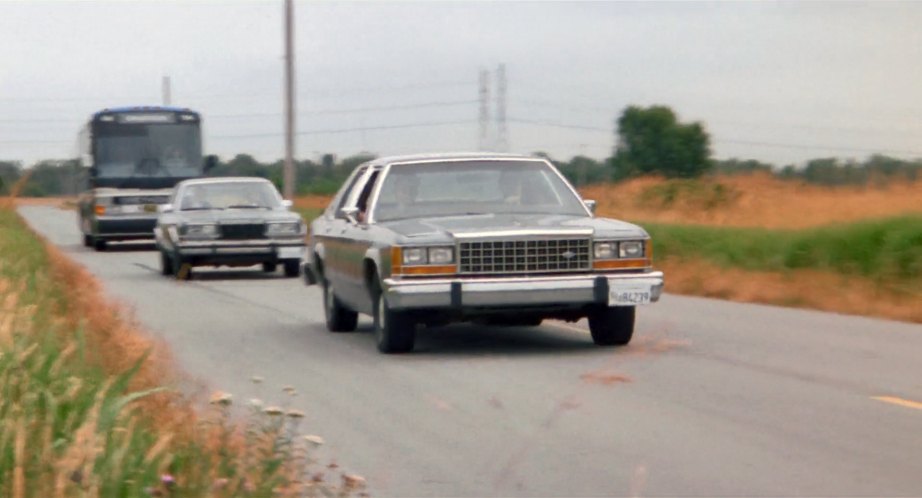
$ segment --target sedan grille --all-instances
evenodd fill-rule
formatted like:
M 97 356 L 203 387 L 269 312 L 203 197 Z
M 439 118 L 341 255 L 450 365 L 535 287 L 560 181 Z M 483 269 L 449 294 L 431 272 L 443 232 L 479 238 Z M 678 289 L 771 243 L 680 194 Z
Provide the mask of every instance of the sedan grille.
M 583 271 L 590 269 L 590 241 L 585 238 L 563 238 L 553 239 L 501 240 L 493 241 L 461 242 L 459 254 L 460 272 L 467 274 L 511 274 Z
M 262 223 L 258 223 L 256 224 L 224 224 L 220 225 L 221 238 L 226 239 L 237 240 L 250 239 L 260 239 L 265 238 L 266 225 Z

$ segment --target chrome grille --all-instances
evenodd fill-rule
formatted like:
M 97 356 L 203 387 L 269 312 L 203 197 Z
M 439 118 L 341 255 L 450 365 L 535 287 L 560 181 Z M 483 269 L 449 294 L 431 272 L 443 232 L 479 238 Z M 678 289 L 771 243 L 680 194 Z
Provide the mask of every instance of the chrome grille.
M 224 224 L 220 225 L 221 238 L 226 239 L 238 240 L 247 239 L 258 239 L 265 238 L 265 224 L 260 223 L 258 224 Z
M 562 272 L 588 270 L 590 266 L 590 240 L 585 238 L 557 238 L 553 239 L 528 239 L 460 242 L 459 251 L 460 272 L 468 274 L 500 274 Z

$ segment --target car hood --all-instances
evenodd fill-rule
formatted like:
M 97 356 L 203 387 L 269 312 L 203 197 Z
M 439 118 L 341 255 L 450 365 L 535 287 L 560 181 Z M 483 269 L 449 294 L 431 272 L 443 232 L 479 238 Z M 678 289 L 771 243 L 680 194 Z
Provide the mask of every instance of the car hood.
M 280 222 L 281 221 L 297 221 L 300 217 L 295 213 L 285 210 L 247 209 L 229 209 L 225 210 L 208 210 L 186 211 L 177 213 L 180 219 L 185 222 L 190 223 L 258 223 L 270 221 Z
M 631 238 L 648 238 L 647 233 L 637 225 L 609 218 L 540 214 L 484 214 L 479 215 L 421 218 L 398 220 L 379 223 L 405 238 L 420 242 L 427 241 L 448 241 L 457 238 L 484 236 L 501 236 L 505 231 L 511 236 L 527 234 L 533 232 L 550 234 L 571 231 L 590 231 L 594 237 Z

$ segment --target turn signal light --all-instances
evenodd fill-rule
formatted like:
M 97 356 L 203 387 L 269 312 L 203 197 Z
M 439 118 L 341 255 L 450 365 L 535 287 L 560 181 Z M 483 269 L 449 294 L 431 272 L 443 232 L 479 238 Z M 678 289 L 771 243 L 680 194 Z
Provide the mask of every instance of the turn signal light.
M 106 207 L 102 205 L 95 205 L 94 207 L 94 211 L 96 215 L 104 215 L 106 211 Z

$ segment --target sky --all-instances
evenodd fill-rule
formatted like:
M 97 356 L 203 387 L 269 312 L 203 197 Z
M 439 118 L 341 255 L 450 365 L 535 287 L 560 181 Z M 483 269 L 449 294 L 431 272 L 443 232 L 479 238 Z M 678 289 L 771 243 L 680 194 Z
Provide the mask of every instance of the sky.
M 498 149 L 521 153 L 545 152 L 562 161 L 579 154 L 599 159 L 610 156 L 615 144 L 615 121 L 626 106 L 668 105 L 683 122 L 701 122 L 709 133 L 714 158 L 756 159 L 782 166 L 821 157 L 862 160 L 875 152 L 912 160 L 922 155 L 922 2 L 294 2 L 297 117 L 296 158 L 313 160 L 328 152 L 341 157 L 367 152 L 378 156 L 420 152 Z M 0 160 L 22 160 L 26 165 L 41 159 L 76 157 L 76 133 L 91 113 L 106 107 L 161 104 L 163 76 L 170 77 L 172 103 L 202 112 L 205 149 L 226 159 L 245 152 L 267 162 L 284 156 L 283 1 L 0 1 Z M 506 76 L 506 147 L 498 140 L 497 68 L 503 64 Z M 486 140 L 481 135 L 478 77 L 489 70 L 490 112 Z

